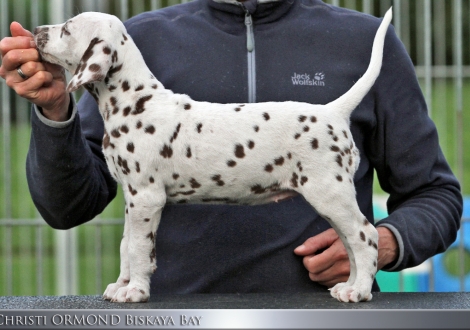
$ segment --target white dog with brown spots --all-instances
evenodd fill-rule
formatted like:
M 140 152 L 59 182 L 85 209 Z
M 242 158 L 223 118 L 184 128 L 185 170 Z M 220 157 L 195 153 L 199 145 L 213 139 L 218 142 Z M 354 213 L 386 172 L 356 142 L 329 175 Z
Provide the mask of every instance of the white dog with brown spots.
M 62 24 L 38 27 L 35 31 L 35 40 L 43 60 L 62 66 L 74 75 L 66 88 L 71 92 L 83 86 L 95 97 L 105 123 L 103 150 L 111 173 L 124 189 L 126 204 L 124 234 L 120 248 L 121 260 L 120 274 L 116 282 L 107 287 L 103 298 L 116 302 L 143 302 L 149 299 L 150 276 L 156 269 L 155 237 L 164 203 L 218 203 L 251 204 L 268 203 L 300 193 L 335 229 L 348 251 L 351 268 L 350 276 L 347 282 L 338 284 L 331 289 L 331 295 L 341 301 L 354 302 L 372 299 L 371 289 L 377 266 L 377 232 L 360 211 L 355 196 L 353 177 L 359 163 L 359 154 L 350 131 L 350 115 L 374 83 L 381 69 L 385 35 L 392 16 L 390 9 L 376 33 L 369 67 L 361 79 L 344 95 L 325 105 L 315 105 L 295 102 L 243 104 L 217 104 L 193 101 L 188 95 L 176 94 L 166 88 L 153 76 L 121 21 L 113 16 L 100 13 L 83 13 Z

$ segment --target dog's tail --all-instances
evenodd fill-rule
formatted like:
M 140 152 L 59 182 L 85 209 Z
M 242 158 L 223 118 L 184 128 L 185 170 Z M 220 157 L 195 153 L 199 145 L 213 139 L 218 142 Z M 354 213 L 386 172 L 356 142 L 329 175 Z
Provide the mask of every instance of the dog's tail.
M 349 118 L 351 113 L 359 104 L 374 84 L 380 72 L 382 64 L 384 42 L 387 31 L 392 18 L 392 7 L 387 12 L 375 35 L 370 62 L 366 71 L 362 77 L 344 94 L 337 99 L 327 104 L 343 115 L 343 118 Z

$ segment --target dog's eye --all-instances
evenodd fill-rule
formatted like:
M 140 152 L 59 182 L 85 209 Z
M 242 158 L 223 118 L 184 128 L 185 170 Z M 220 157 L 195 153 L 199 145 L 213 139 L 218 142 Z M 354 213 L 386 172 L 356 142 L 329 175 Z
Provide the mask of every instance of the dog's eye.
M 69 22 L 68 22 L 66 23 L 65 23 L 61 30 L 61 33 L 60 38 L 64 37 L 62 36 L 64 35 L 69 36 L 71 34 L 68 29 L 67 26 Z

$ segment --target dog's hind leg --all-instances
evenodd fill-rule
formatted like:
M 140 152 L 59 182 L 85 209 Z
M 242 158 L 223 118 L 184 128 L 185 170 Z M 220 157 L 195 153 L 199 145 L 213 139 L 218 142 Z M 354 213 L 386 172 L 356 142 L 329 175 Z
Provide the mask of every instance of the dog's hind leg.
M 372 298 L 371 289 L 377 268 L 377 260 L 378 252 L 377 248 L 378 240 L 378 235 L 374 226 L 368 222 L 366 218 L 360 211 L 355 196 L 355 192 L 354 185 L 348 181 L 340 181 L 332 177 L 331 180 L 324 178 L 318 179 L 329 182 L 327 190 L 321 190 L 318 188 L 326 185 L 317 184 L 320 181 L 310 180 L 299 190 L 310 204 L 315 208 L 318 213 L 326 219 L 335 230 L 346 248 L 349 256 L 351 272 L 347 282 L 338 284 L 331 289 L 331 295 L 340 301 L 349 302 L 367 301 Z
M 114 302 L 144 302 L 148 301 L 150 294 L 150 277 L 156 269 L 156 253 L 155 246 L 156 232 L 161 218 L 161 214 L 165 201 L 165 194 L 149 190 L 135 191 L 132 187 L 128 187 L 131 193 L 128 212 L 129 222 L 127 249 L 127 255 L 129 267 L 129 284 L 118 289 L 112 300 Z

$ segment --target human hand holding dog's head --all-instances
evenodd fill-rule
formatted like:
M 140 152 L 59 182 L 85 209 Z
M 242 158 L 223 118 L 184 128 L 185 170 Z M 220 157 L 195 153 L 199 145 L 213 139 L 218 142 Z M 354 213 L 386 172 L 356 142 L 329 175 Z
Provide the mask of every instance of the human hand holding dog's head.
M 18 22 L 13 22 L 10 27 L 12 37 L 4 37 L 0 42 L 0 53 L 2 60 L 0 68 L 0 76 L 6 81 L 7 85 L 11 88 L 20 96 L 42 108 L 44 116 L 52 120 L 59 121 L 63 121 L 67 119 L 70 99 L 68 94 L 65 90 L 66 82 L 64 71 L 61 67 L 44 62 L 42 62 L 33 39 L 33 34 L 29 31 L 25 29 Z

